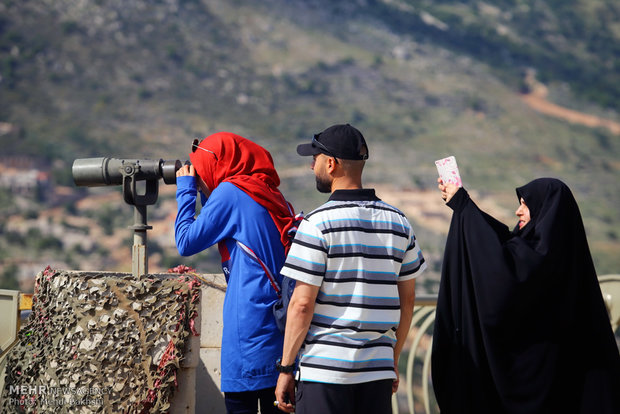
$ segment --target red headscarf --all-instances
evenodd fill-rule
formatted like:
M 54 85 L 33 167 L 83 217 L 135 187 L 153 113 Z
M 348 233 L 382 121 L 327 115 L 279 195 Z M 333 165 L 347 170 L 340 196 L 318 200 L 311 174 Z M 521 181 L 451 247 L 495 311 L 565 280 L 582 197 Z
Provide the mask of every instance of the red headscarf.
M 280 181 L 269 152 L 254 142 L 235 134 L 227 132 L 219 132 L 205 138 L 193 152 L 189 154 L 190 160 L 197 173 L 204 181 L 212 192 L 221 182 L 230 182 L 246 193 L 255 201 L 267 209 L 281 236 L 281 241 L 286 251 L 290 245 L 289 231 L 295 227 L 295 215 L 291 204 L 287 202 L 278 188 Z

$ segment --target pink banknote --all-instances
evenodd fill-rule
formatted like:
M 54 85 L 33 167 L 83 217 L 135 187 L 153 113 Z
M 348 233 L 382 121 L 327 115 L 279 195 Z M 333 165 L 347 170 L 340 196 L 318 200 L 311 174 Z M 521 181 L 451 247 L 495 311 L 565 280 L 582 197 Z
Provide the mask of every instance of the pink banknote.
M 444 183 L 451 183 L 456 185 L 462 188 L 462 183 L 457 164 L 454 156 L 450 156 L 445 158 L 435 161 L 436 166 L 440 177 Z

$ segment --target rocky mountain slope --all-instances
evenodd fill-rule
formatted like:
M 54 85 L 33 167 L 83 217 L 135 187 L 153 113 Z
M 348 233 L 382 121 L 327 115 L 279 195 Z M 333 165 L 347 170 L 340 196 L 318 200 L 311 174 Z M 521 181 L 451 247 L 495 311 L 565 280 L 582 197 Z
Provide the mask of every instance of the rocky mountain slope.
M 516 202 L 513 188 L 541 175 L 562 178 L 572 188 L 581 207 L 599 274 L 617 272 L 620 267 L 620 197 L 617 180 L 620 164 L 620 137 L 617 130 L 620 75 L 620 7 L 613 1 L 457 1 L 360 0 L 344 2 L 267 0 L 263 1 L 184 0 L 8 1 L 0 3 L 0 139 L 3 188 L 0 192 L 0 268 L 5 280 L 54 260 L 64 267 L 110 270 L 128 269 L 127 255 L 115 253 L 130 250 L 131 209 L 122 202 L 119 188 L 88 190 L 74 188 L 70 173 L 73 159 L 98 156 L 186 159 L 191 140 L 221 130 L 233 131 L 259 142 L 271 151 L 283 179 L 282 190 L 298 210 L 308 211 L 322 202 L 307 163 L 295 154 L 295 146 L 331 124 L 349 122 L 358 126 L 369 140 L 371 156 L 366 173 L 367 183 L 376 185 L 380 194 L 410 214 L 431 262 L 430 279 L 437 279 L 445 234 L 440 228 L 450 215 L 433 195 L 436 174 L 433 160 L 449 155 L 456 155 L 466 186 L 510 225 Z M 218 271 L 216 251 L 190 259 L 178 258 L 170 234 L 174 213 L 173 188 L 166 188 L 148 215 L 154 223 L 151 266 L 158 269 L 184 262 L 204 271 Z M 17 192 L 14 159 L 25 160 L 16 171 L 39 170 L 49 177 Z M 601 121 L 597 124 L 581 123 L 579 116 Z M 87 208 L 89 198 L 101 201 Z M 542 84 L 547 95 L 537 94 Z

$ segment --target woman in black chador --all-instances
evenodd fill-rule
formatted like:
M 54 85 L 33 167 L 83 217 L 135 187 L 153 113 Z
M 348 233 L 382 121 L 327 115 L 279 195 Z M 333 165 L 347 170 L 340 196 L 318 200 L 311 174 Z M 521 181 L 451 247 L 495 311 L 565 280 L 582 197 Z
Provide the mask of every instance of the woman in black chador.
M 434 332 L 432 371 L 434 389 L 442 414 L 492 413 L 555 414 L 575 413 L 592 414 L 620 414 L 620 357 L 602 297 L 578 207 L 568 187 L 558 179 L 540 178 L 516 190 L 520 206 L 516 213 L 520 220 L 513 231 L 479 209 L 464 189 L 439 181 L 439 188 L 453 214 L 445 251 Z

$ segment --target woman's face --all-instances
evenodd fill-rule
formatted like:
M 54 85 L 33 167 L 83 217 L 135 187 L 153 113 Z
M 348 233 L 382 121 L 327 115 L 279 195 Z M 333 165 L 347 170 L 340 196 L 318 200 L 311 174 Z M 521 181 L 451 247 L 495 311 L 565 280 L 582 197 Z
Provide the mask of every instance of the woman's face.
M 522 197 L 520 200 L 520 205 L 516 211 L 515 213 L 519 219 L 518 225 L 520 230 L 521 229 L 525 226 L 525 225 L 529 223 L 531 219 L 529 209 L 525 203 L 524 199 Z
M 211 192 L 211 191 L 208 187 L 205 182 L 201 177 L 196 174 L 196 179 L 198 187 L 198 189 L 206 196 L 204 197 L 209 197 Z

